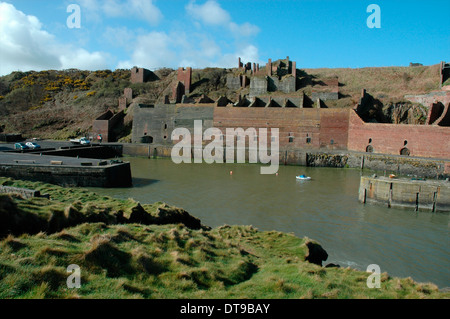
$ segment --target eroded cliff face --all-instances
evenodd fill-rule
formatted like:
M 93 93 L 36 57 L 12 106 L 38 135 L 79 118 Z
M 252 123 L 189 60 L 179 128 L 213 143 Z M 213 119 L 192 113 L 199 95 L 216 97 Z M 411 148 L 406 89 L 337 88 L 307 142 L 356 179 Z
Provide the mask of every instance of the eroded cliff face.
M 427 117 L 428 108 L 418 103 L 413 103 L 409 101 L 392 101 L 384 102 L 368 94 L 366 95 L 362 102 L 358 107 L 357 112 L 362 119 L 366 122 L 401 124 L 411 124 L 416 125 L 421 124 L 425 124 Z
M 387 123 L 400 124 L 411 124 L 415 125 L 420 124 L 425 124 L 426 119 L 427 115 L 427 108 L 419 104 L 414 104 L 410 102 L 401 102 L 393 103 L 393 102 L 384 106 L 381 111 L 383 117 Z

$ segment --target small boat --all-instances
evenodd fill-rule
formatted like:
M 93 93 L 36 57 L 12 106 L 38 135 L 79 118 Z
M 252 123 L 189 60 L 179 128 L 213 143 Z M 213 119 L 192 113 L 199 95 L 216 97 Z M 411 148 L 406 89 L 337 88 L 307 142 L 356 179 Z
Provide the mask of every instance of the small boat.
M 303 175 L 299 175 L 301 176 L 296 176 L 296 179 L 299 180 L 311 180 L 311 177 Z

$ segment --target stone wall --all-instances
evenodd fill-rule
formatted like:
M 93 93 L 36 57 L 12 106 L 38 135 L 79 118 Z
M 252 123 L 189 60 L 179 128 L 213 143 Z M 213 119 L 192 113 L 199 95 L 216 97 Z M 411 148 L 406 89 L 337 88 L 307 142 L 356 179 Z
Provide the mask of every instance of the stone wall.
M 264 77 L 258 76 L 260 77 L 252 77 L 250 80 L 250 97 L 253 97 L 267 94 L 269 92 L 275 92 L 279 91 L 285 93 L 291 93 L 296 92 L 296 78 L 293 76 L 286 76 L 280 79 L 280 78 L 276 76 Z
M 449 103 L 450 103 L 450 91 L 447 91 L 443 90 L 441 91 L 437 91 L 426 94 L 414 95 L 405 95 L 405 99 L 406 99 L 414 103 L 419 103 L 425 106 L 431 106 L 433 103 L 440 102 L 445 105 Z
M 173 130 L 178 127 L 189 129 L 193 133 L 194 120 L 202 120 L 204 129 L 211 127 L 213 122 L 213 116 L 215 103 L 208 103 L 206 104 L 157 104 L 148 108 L 140 104 L 135 110 L 133 123 L 132 140 L 133 143 L 141 143 L 143 142 L 157 144 L 173 144 L 171 140 L 171 135 Z
M 334 100 L 338 100 L 339 96 L 338 92 L 312 92 L 311 97 L 313 101 L 317 101 L 315 100 L 320 99 L 321 101 Z
M 226 81 L 227 86 L 230 90 L 234 90 L 236 91 L 240 89 L 241 87 L 241 76 L 228 75 L 227 78 L 227 83 Z
M 312 100 L 316 101 L 318 99 L 323 100 L 321 101 L 334 100 L 338 100 L 339 98 L 339 84 L 338 77 L 333 77 L 331 78 L 323 79 L 320 84 L 313 87 L 311 96 Z
M 0 136 L 0 142 L 8 142 L 6 143 L 15 142 L 20 142 L 24 140 L 24 139 L 21 134 L 13 134 L 1 133 Z
M 280 79 L 277 77 L 272 76 L 268 78 L 268 89 L 271 93 L 272 92 L 280 91 L 284 93 L 292 93 L 296 91 L 296 78 L 293 76 L 286 76 Z
M 26 165 L 0 164 L 0 175 L 11 178 L 35 181 L 39 181 L 47 183 L 55 184 L 66 187 L 128 187 L 132 185 L 131 170 L 129 163 L 116 164 L 116 165 L 84 167 L 45 165 Z
M 359 200 L 364 203 L 371 202 L 381 203 L 389 207 L 395 207 L 408 208 L 417 211 L 421 210 L 434 212 L 443 211 L 450 211 L 450 183 L 446 181 L 426 181 L 403 179 L 395 179 L 380 177 L 371 177 L 363 176 L 360 181 Z
M 264 95 L 267 94 L 268 90 L 268 81 L 266 77 L 253 77 L 250 82 L 250 95 L 251 97 L 260 95 Z

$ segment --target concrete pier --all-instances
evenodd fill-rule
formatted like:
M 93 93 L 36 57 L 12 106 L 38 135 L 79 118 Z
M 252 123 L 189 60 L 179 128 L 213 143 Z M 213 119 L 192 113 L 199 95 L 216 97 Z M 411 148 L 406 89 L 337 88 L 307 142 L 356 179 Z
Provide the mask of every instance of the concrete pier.
M 0 152 L 0 176 L 10 177 L 16 179 L 20 179 L 45 182 L 68 187 L 128 187 L 132 186 L 131 168 L 128 162 L 123 163 L 104 160 L 80 158 L 72 158 L 68 157 L 31 154 L 8 153 Z
M 375 177 L 361 176 L 359 192 L 359 201 L 363 203 L 375 202 L 391 207 L 406 208 L 415 211 L 444 212 L 450 212 L 450 181 L 426 180 L 420 180 L 401 178 Z

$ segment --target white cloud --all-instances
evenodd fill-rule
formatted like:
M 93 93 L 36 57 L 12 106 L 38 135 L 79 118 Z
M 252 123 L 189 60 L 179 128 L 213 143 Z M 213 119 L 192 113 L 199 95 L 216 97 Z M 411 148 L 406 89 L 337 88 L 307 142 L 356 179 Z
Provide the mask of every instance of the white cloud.
M 157 6 L 155 6 L 152 0 L 78 0 L 78 3 L 86 10 L 88 15 L 92 17 L 91 19 L 100 18 L 102 14 L 114 18 L 126 18 L 137 19 L 148 22 L 151 25 L 158 25 L 163 18 L 163 15 Z
M 106 43 L 115 47 L 119 47 L 126 48 L 131 44 L 129 43 L 134 43 L 136 37 L 136 33 L 126 27 L 111 27 L 107 26 L 103 33 L 102 38 Z
M 109 67 L 107 62 L 109 55 L 105 53 L 101 52 L 89 52 L 86 50 L 81 48 L 74 50 L 68 47 L 62 47 L 63 53 L 60 57 L 61 65 L 61 69 L 66 69 L 75 68 L 83 70 L 91 70 L 108 69 Z
M 221 8 L 217 2 L 213 0 L 209 0 L 202 5 L 198 5 L 193 1 L 189 2 L 186 8 L 187 11 L 191 16 L 207 25 L 226 25 L 231 22 L 231 18 L 228 12 Z
M 17 9 L 11 4 L 0 2 L 0 75 L 8 74 L 13 71 L 21 70 L 23 71 L 34 70 L 38 71 L 48 69 L 77 68 L 94 69 L 107 67 L 108 55 L 100 52 L 95 52 L 91 53 L 81 48 L 73 48 L 72 46 L 59 43 L 52 34 L 44 30 L 38 18 L 25 14 Z
M 55 38 L 47 32 L 41 29 L 42 25 L 36 17 L 27 15 L 15 9 L 13 5 L 6 3 L 0 3 L 0 43 L 1 47 L 0 54 L 0 74 L 4 75 L 18 69 L 29 69 L 38 65 L 44 68 L 56 68 L 60 67 L 60 62 L 54 52 L 47 50 L 43 47 L 42 43 L 52 44 Z
M 176 51 L 172 48 L 173 42 L 167 34 L 163 32 L 151 32 L 145 35 L 138 36 L 134 44 L 135 48 L 129 61 L 120 61 L 117 68 L 129 68 L 135 66 L 144 67 L 152 69 L 168 66 L 172 65 L 176 58 Z
M 260 31 L 259 27 L 256 26 L 249 23 L 245 23 L 241 25 L 239 25 L 233 22 L 230 22 L 229 27 L 233 34 L 238 35 L 245 37 L 250 37 L 258 34 Z
M 262 64 L 259 57 L 259 51 L 257 47 L 250 44 L 237 51 L 233 53 L 225 54 L 221 57 L 217 63 L 217 67 L 237 67 L 238 59 L 240 57 L 242 62 L 246 63 L 247 62 L 258 63 Z
M 230 31 L 234 36 L 239 37 L 248 37 L 253 36 L 259 33 L 260 29 L 255 25 L 253 25 L 247 22 L 241 25 L 238 24 L 232 21 L 232 19 L 229 13 L 221 7 L 219 3 L 215 0 L 207 0 L 203 5 L 196 4 L 195 0 L 191 0 L 186 6 L 186 10 L 188 14 L 198 21 L 208 26 L 220 26 L 224 27 Z
M 134 50 L 129 60 L 119 62 L 117 68 L 123 69 L 135 66 L 151 69 L 166 67 L 176 68 L 189 66 L 194 68 L 215 67 L 236 67 L 239 56 L 244 61 L 248 61 L 260 63 L 258 48 L 250 44 L 244 45 L 234 52 L 224 52 L 214 39 L 202 34 L 195 34 L 179 32 L 168 34 L 164 32 L 151 32 L 145 35 L 138 36 L 134 44 Z

